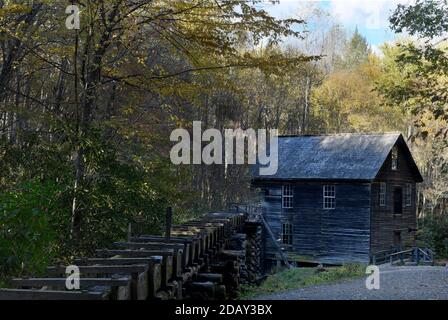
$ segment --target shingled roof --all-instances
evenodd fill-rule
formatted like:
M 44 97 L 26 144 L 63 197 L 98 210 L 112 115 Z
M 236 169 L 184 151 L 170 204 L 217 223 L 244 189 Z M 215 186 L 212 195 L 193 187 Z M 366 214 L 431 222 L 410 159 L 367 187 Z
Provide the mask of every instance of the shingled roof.
M 272 180 L 308 180 L 373 180 L 381 168 L 393 146 L 398 142 L 404 146 L 404 150 L 412 161 L 411 166 L 416 172 L 417 180 L 421 180 L 421 176 L 406 144 L 401 134 L 397 133 L 388 133 L 384 134 L 344 134 L 309 136 L 289 136 L 279 137 L 279 147 L 278 170 L 275 175 L 263 176 L 258 175 L 258 170 L 254 171 L 254 179 Z

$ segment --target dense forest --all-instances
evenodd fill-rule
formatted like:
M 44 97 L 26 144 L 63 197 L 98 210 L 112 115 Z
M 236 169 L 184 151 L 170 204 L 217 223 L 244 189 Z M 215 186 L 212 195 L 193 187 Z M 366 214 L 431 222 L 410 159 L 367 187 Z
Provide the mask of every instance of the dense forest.
M 412 6 L 399 5 L 389 18 L 392 31 L 406 34 L 400 41 L 382 45 L 380 53 L 373 51 L 358 30 L 346 30 L 324 10 L 314 5 L 304 5 L 295 19 L 276 19 L 263 10 L 260 1 L 230 0 L 158 0 L 72 1 L 81 9 L 79 30 L 66 28 L 66 1 L 2 0 L 0 7 L 0 275 L 39 272 L 52 259 L 68 260 L 75 255 L 88 253 L 100 246 L 125 237 L 129 223 L 142 232 L 159 232 L 167 205 L 173 207 L 177 222 L 210 210 L 226 209 L 230 203 L 251 201 L 249 169 L 245 166 L 199 165 L 177 166 L 170 163 L 170 132 L 177 127 L 191 128 L 193 121 L 202 121 L 204 126 L 221 130 L 228 128 L 278 128 L 281 134 L 303 134 L 401 131 L 407 139 L 425 180 L 418 190 L 418 211 L 422 239 L 442 256 L 448 254 L 448 217 L 446 210 L 448 195 L 447 163 L 448 107 L 447 1 L 418 1 Z

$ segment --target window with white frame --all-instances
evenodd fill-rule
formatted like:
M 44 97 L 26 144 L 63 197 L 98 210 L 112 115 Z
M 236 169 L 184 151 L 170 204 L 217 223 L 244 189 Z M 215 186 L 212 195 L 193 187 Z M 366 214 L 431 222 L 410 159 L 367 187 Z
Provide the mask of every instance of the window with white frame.
M 282 187 L 282 208 L 293 208 L 293 193 L 292 186 L 290 185 L 285 185 L 283 186 Z
M 323 209 L 335 209 L 335 186 L 333 185 L 324 185 L 323 188 Z
M 282 244 L 287 245 L 292 245 L 293 241 L 293 229 L 292 224 L 288 223 L 283 223 L 282 226 Z
M 411 206 L 412 204 L 412 184 L 408 183 L 407 183 L 405 187 L 405 206 Z
M 392 163 L 391 164 L 391 169 L 393 170 L 397 170 L 398 168 L 398 151 L 396 146 L 395 145 L 392 149 L 391 158 Z
M 386 190 L 387 186 L 385 182 L 380 182 L 379 200 L 379 205 L 382 206 L 386 206 Z

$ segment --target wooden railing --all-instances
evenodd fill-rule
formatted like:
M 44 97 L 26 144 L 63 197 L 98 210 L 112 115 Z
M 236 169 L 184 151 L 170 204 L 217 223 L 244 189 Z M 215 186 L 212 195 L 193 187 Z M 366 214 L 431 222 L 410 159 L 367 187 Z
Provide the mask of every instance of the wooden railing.
M 395 248 L 378 252 L 372 257 L 371 262 L 376 265 L 387 263 L 393 264 L 398 261 L 402 264 L 408 262 L 412 262 L 417 264 L 422 263 L 433 263 L 434 255 L 433 251 L 427 248 L 423 249 L 418 247 L 414 247 L 406 250 L 400 250 L 399 248 Z
M 406 262 L 411 262 L 412 260 L 414 249 L 407 249 L 409 250 L 405 250 L 393 253 L 389 255 L 389 261 L 391 265 L 396 261 L 399 260 L 401 264 L 404 264 Z
M 432 263 L 434 260 L 434 253 L 431 249 L 427 248 L 421 249 L 423 248 L 415 248 L 414 257 L 414 262 L 420 263 L 421 262 L 425 262 Z
M 389 256 L 394 253 L 398 252 L 402 249 L 396 247 L 386 250 L 384 250 L 376 252 L 375 254 L 371 256 L 370 263 L 372 263 L 374 265 L 380 265 L 389 262 Z
M 237 212 L 243 212 L 247 215 L 247 219 L 251 221 L 260 221 L 261 223 L 262 207 L 259 205 L 248 204 L 238 203 L 231 203 L 230 202 L 229 207 Z

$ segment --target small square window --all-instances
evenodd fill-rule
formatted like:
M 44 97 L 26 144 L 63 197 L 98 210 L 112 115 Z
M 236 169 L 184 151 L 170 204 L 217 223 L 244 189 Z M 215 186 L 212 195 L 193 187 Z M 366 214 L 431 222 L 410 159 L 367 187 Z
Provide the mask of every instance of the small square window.
M 293 243 L 293 231 L 292 224 L 288 223 L 283 223 L 282 226 L 282 244 L 287 245 L 292 245 Z
M 284 185 L 282 188 L 282 208 L 293 208 L 293 193 L 292 186 L 290 185 Z
M 324 185 L 323 188 L 323 209 L 335 209 L 335 186 L 333 185 Z

